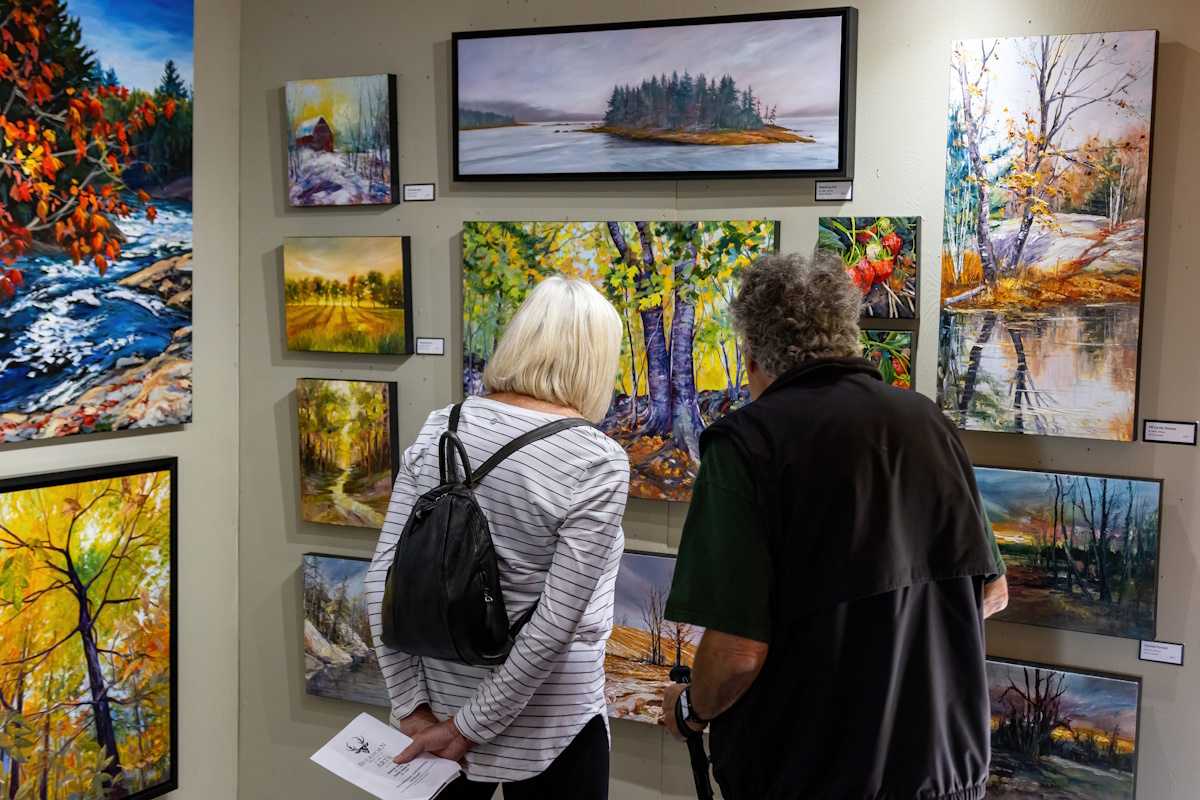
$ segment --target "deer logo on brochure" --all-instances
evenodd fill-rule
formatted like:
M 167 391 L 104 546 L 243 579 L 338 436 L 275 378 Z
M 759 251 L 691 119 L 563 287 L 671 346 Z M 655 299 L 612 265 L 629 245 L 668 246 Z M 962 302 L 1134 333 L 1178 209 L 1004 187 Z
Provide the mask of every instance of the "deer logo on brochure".
M 347 750 L 356 754 L 367 754 L 370 750 L 370 744 L 362 737 L 355 737 L 346 743 Z

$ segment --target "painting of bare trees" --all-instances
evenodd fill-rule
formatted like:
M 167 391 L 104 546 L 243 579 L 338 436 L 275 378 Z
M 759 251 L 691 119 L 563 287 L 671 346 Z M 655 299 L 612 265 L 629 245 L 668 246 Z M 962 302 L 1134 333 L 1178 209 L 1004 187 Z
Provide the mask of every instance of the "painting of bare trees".
M 952 47 L 942 262 L 938 398 L 944 410 L 959 428 L 1128 441 L 1134 439 L 1152 114 L 1157 31 L 958 41 Z
M 992 755 L 986 796 L 1003 800 L 1038 798 L 1045 800 L 1133 800 L 1135 787 L 1141 679 L 1020 662 L 988 659 L 987 668 L 992 725 Z
M 1137 639 L 1154 639 L 1156 621 L 1161 481 L 1075 475 L 1062 473 L 975 467 L 976 480 L 1005 562 L 1010 594 L 1009 607 L 995 619 Z
M 653 723 L 662 719 L 661 698 L 663 689 L 670 681 L 670 668 L 681 665 L 690 667 L 704 628 L 665 619 L 665 609 L 675 566 L 674 556 L 625 552 L 622 557 L 615 588 L 613 632 L 606 645 L 605 668 L 605 692 L 609 716 Z

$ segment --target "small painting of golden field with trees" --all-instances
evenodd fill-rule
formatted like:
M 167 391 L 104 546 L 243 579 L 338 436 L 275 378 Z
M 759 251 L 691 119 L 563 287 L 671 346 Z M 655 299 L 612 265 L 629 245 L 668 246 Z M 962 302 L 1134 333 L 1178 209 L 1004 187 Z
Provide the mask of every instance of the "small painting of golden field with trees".
M 675 666 L 691 666 L 704 629 L 700 627 L 666 620 L 664 615 L 675 566 L 674 556 L 625 552 L 622 557 L 615 588 L 613 631 L 606 645 L 605 666 L 605 693 L 609 716 L 651 723 L 659 722 L 662 715 L 661 698 L 665 686 L 670 683 L 670 669 Z
M 938 400 L 948 416 L 962 429 L 1129 441 L 1135 436 L 1146 212 L 1157 41 L 1156 31 L 958 41 L 954 45 L 951 66 L 942 262 Z
M 284 268 L 287 340 L 288 350 L 407 355 L 412 350 L 411 283 L 408 237 L 292 237 L 284 239 Z
M 0 481 L 0 707 L 0 796 L 17 799 L 154 797 L 176 787 L 175 734 L 173 555 L 176 524 L 174 501 L 175 459 Z
M 742 270 L 758 256 L 778 249 L 778 224 L 770 221 L 611 222 L 515 222 L 467 223 L 464 227 L 463 385 L 466 396 L 483 394 L 482 373 L 507 323 L 531 289 L 549 275 L 587 279 L 614 305 L 621 317 L 623 332 L 622 358 L 610 408 L 599 427 L 627 450 L 631 466 L 631 497 L 687 501 L 699 462 L 699 437 L 709 424 L 749 401 L 745 358 L 730 322 L 728 307 L 738 288 Z
M 301 474 L 301 517 L 310 521 L 382 529 L 399 461 L 399 451 L 393 440 L 396 434 L 396 383 L 383 382 L 299 379 L 297 383 L 298 422 Z
M 989 659 L 986 664 L 991 712 L 991 758 L 987 791 L 988 800 L 1133 800 L 1137 766 L 1141 684 L 1138 678 L 1012 661 Z

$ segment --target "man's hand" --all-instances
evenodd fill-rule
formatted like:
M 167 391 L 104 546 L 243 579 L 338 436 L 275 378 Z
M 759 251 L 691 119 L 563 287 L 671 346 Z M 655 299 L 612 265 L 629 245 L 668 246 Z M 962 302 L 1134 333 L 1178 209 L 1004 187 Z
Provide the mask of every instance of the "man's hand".
M 662 706 L 663 712 L 659 723 L 666 726 L 673 737 L 680 742 L 687 742 L 687 737 L 680 731 L 676 722 L 675 710 L 679 697 L 686 685 L 673 683 L 666 686 L 663 697 Z M 702 731 L 704 726 L 697 723 L 685 722 L 693 731 Z
M 1008 606 L 1009 596 L 1006 576 L 1002 576 L 997 580 L 984 586 L 983 616 L 986 619 L 1004 610 Z
M 460 763 L 474 743 L 460 733 L 452 718 L 422 729 L 412 737 L 413 743 L 392 760 L 397 764 L 408 763 L 424 752 Z
M 437 725 L 438 721 L 427 704 L 423 704 L 413 709 L 411 713 L 400 722 L 399 730 L 408 737 L 413 738 L 419 733 L 426 729 Z

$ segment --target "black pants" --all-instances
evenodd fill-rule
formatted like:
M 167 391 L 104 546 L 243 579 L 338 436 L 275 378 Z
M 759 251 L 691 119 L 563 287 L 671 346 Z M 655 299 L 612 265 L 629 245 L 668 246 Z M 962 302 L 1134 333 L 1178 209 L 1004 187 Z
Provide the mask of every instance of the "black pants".
M 544 800 L 548 798 L 572 798 L 576 800 L 607 800 L 609 793 L 609 744 L 603 719 L 598 715 L 591 719 L 562 753 L 541 773 L 531 778 L 502 784 L 504 800 Z M 437 796 L 437 800 L 490 800 L 496 790 L 497 783 L 470 782 L 463 775 Z

